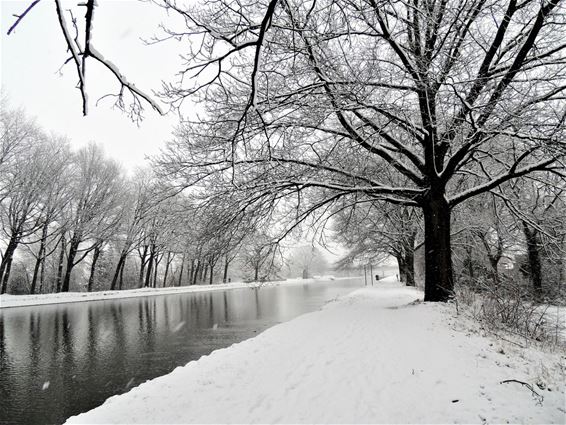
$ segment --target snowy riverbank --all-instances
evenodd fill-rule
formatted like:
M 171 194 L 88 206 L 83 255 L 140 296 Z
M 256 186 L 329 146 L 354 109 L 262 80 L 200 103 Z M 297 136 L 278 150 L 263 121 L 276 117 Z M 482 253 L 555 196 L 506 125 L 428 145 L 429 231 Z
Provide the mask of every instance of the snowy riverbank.
M 170 374 L 147 382 L 125 394 L 109 398 L 103 405 L 84 414 L 70 418 L 68 423 L 374 423 L 565 423 L 564 356 L 520 348 L 505 342 L 480 336 L 475 323 L 462 318 L 454 319 L 454 306 L 414 302 L 422 293 L 388 280 L 375 286 L 361 289 L 348 296 L 331 303 L 321 310 L 271 328 L 254 338 L 212 353 L 175 370 Z M 535 393 L 517 381 L 531 385 Z
M 125 298 L 142 297 L 193 292 L 214 291 L 249 287 L 268 286 L 284 284 L 305 284 L 320 281 L 335 280 L 333 276 L 322 276 L 318 278 L 304 279 L 299 278 L 280 281 L 260 283 L 254 282 L 250 283 L 236 282 L 223 284 L 203 285 L 197 285 L 176 287 L 156 288 L 142 288 L 138 289 L 88 292 L 74 292 L 45 294 L 25 295 L 12 295 L 6 294 L 0 295 L 0 308 L 20 307 L 38 305 L 81 302 Z M 354 278 L 335 278 L 337 279 L 359 279 L 359 276 Z

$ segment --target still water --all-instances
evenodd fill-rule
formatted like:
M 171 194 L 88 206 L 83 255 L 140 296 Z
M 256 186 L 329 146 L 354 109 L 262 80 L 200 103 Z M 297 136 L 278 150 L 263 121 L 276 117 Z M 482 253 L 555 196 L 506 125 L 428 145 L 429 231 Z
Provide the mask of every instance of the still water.
M 167 295 L 139 298 L 14 308 L 0 310 L 0 423 L 19 424 L 39 424 L 62 423 L 70 416 L 89 410 L 101 404 L 110 396 L 123 393 L 145 381 L 168 373 L 177 367 L 211 352 L 251 337 L 271 326 L 319 308 L 327 302 L 364 284 L 358 278 L 306 284 L 266 287 L 256 290 L 247 288 L 222 291 Z

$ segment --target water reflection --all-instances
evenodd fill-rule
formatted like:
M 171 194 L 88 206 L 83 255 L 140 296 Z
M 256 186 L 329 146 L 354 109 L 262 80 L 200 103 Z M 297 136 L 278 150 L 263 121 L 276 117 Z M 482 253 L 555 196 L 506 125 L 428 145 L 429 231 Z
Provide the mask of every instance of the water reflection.
M 250 290 L 245 289 L 117 300 L 29 307 L 0 310 L 0 423 L 42 424 L 47 423 L 62 423 L 67 417 L 97 407 L 109 396 L 124 392 L 148 379 L 165 374 L 177 367 L 219 348 L 225 347 L 254 335 L 270 326 L 318 308 L 326 302 L 357 287 L 360 282 L 352 280 L 304 285 L 291 285 Z

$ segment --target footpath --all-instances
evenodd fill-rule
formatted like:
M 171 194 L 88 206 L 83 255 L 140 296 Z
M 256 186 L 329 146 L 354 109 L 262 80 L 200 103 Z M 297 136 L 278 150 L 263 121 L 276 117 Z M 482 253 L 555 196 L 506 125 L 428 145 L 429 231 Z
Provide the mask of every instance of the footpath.
M 532 348 L 522 348 L 508 342 L 485 336 L 476 322 L 457 315 L 454 305 L 421 302 L 422 292 L 401 286 L 390 278 L 375 286 L 361 289 L 328 304 L 322 309 L 271 328 L 256 337 L 212 353 L 175 370 L 169 374 L 144 383 L 125 394 L 109 398 L 102 406 L 80 415 L 69 418 L 67 423 L 160 423 L 502 423 L 566 423 L 565 388 L 566 358 L 563 353 L 548 353 Z

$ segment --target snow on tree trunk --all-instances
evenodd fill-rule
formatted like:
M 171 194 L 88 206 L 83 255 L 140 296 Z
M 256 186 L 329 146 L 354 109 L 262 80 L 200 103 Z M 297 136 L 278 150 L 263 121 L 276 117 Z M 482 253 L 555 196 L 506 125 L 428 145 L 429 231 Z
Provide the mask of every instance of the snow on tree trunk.
M 101 251 L 100 247 L 101 246 L 97 245 L 94 250 L 93 255 L 91 266 L 90 275 L 89 277 L 87 291 L 91 293 L 94 282 L 96 271 L 96 267 Z
M 13 255 L 15 251 L 18 244 L 17 236 L 13 235 L 10 240 L 6 249 L 0 265 L 0 281 L 2 282 L 1 291 L 2 294 L 6 293 L 7 289 L 7 286 L 11 269 L 11 264 L 13 259 Z
M 40 241 L 40 245 L 34 269 L 30 290 L 30 294 L 34 294 L 35 292 L 41 266 L 44 261 L 45 250 L 45 246 L 47 238 L 48 228 L 48 221 L 46 220 L 42 227 L 42 233 Z
M 75 263 L 74 263 L 80 242 L 80 237 L 75 234 L 72 238 L 67 259 L 67 264 L 64 277 L 63 283 L 61 289 L 62 292 L 69 292 L 71 274 Z
M 66 240 L 64 234 L 63 234 L 61 238 L 61 245 L 59 257 L 58 262 L 58 266 L 56 282 L 56 292 L 60 292 L 61 290 L 62 281 L 62 277 L 64 265 L 64 259 L 66 251 Z
M 127 254 L 127 250 L 125 246 L 120 255 L 120 257 L 113 276 L 110 289 L 113 290 L 116 288 L 116 284 L 117 284 L 120 273 L 122 271 Z

